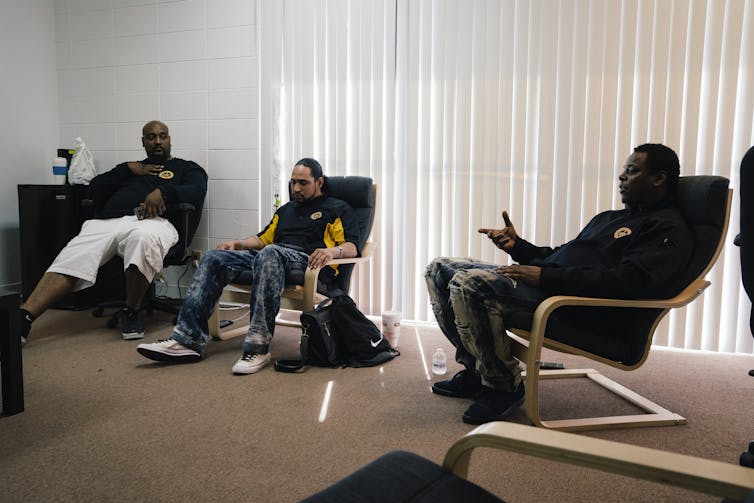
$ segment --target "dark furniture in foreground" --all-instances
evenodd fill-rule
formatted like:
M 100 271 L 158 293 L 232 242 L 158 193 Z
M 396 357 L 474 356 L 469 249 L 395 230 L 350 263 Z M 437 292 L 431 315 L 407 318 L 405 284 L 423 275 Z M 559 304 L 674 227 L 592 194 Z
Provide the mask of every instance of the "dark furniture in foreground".
M 2 411 L 4 415 L 16 414 L 24 410 L 22 356 L 20 335 L 20 292 L 0 288 L 0 369 L 2 376 Z
M 86 194 L 87 185 L 62 185 L 22 184 L 17 186 L 21 259 L 21 289 L 24 299 L 28 299 L 31 293 L 47 269 L 69 240 L 78 234 L 87 215 L 81 203 Z M 67 295 L 52 307 L 67 309 L 86 309 L 102 299 L 102 285 Z
M 394 451 L 386 454 L 343 479 L 304 500 L 305 503 L 449 503 L 462 502 L 491 503 L 503 501 L 466 479 L 471 454 L 476 447 L 507 451 L 590 468 L 674 486 L 716 496 L 726 497 L 725 502 L 742 501 L 746 503 L 754 503 L 754 470 L 740 466 L 681 454 L 563 432 L 504 422 L 493 422 L 478 427 L 454 443 L 446 453 L 442 467 L 424 458 L 405 451 Z M 532 494 L 536 494 L 536 484 L 547 484 L 547 474 L 531 472 Z M 504 475 L 506 456 L 500 455 L 499 471 Z M 654 501 L 653 494 L 646 494 L 643 500 Z

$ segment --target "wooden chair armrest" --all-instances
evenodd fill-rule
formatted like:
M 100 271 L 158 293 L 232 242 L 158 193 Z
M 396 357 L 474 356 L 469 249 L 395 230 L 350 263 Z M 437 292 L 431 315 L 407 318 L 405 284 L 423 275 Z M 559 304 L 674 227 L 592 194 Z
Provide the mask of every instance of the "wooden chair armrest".
M 357 257 L 349 258 L 335 259 L 329 262 L 327 265 L 349 264 L 354 264 L 369 261 L 373 256 L 376 249 L 376 244 L 372 242 L 366 242 L 362 249 L 361 256 Z
M 369 261 L 372 257 L 376 248 L 375 244 L 371 242 L 367 242 L 362 249 L 362 255 L 358 257 L 338 259 L 331 260 L 326 266 L 345 264 L 354 264 Z M 321 268 L 307 268 L 305 274 L 305 285 L 309 282 L 314 282 L 311 284 L 316 284 Z
M 741 500 L 754 489 L 754 469 L 717 461 L 569 433 L 504 422 L 493 422 L 478 427 L 454 443 L 446 453 L 443 466 L 461 477 L 466 477 L 471 453 L 476 447 L 489 447 L 602 470 L 609 472 L 667 484 L 713 495 Z

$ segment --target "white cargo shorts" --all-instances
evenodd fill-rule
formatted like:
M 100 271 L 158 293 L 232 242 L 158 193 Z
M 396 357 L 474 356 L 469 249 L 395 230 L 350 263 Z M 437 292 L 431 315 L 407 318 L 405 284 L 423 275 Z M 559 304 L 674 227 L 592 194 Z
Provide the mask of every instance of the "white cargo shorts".
M 94 219 L 85 221 L 79 234 L 75 237 L 63 248 L 47 271 L 71 276 L 79 279 L 73 289 L 77 291 L 92 286 L 96 280 L 99 267 L 111 259 L 116 253 L 124 259 L 124 269 L 134 264 L 150 284 L 156 273 L 162 269 L 163 260 L 168 251 L 178 240 L 178 233 L 169 221 L 161 217 L 139 220 L 134 214 L 124 217 L 109 219 Z

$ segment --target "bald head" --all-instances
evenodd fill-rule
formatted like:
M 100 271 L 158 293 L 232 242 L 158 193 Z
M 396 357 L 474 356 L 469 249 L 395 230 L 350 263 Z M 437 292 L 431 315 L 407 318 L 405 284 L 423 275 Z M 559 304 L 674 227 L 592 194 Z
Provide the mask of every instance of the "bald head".
M 163 123 L 157 120 L 153 120 L 144 125 L 142 132 L 142 144 L 148 157 L 148 161 L 152 163 L 159 164 L 171 159 L 171 142 L 168 127 Z
M 157 120 L 153 120 L 146 123 L 143 127 L 142 132 L 143 136 L 146 136 L 148 131 L 149 131 L 153 128 L 151 127 L 157 126 L 165 130 L 169 135 L 169 130 L 167 126 L 162 122 Z

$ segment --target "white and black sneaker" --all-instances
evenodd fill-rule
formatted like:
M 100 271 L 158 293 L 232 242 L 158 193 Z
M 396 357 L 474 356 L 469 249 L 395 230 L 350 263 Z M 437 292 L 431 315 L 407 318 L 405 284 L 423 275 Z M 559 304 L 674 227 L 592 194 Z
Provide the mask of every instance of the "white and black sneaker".
M 122 312 L 121 316 L 122 324 L 122 340 L 129 340 L 142 339 L 145 333 L 142 312 L 140 309 L 134 309 L 126 307 Z
M 241 358 L 233 365 L 232 370 L 233 374 L 250 374 L 258 372 L 260 370 L 271 361 L 271 355 L 269 352 L 265 354 L 252 353 L 244 352 Z
M 189 363 L 195 362 L 201 359 L 201 354 L 194 350 L 188 348 L 171 338 L 172 339 L 161 340 L 156 343 L 142 343 L 137 346 L 137 351 L 142 355 L 153 360 L 162 362 Z

